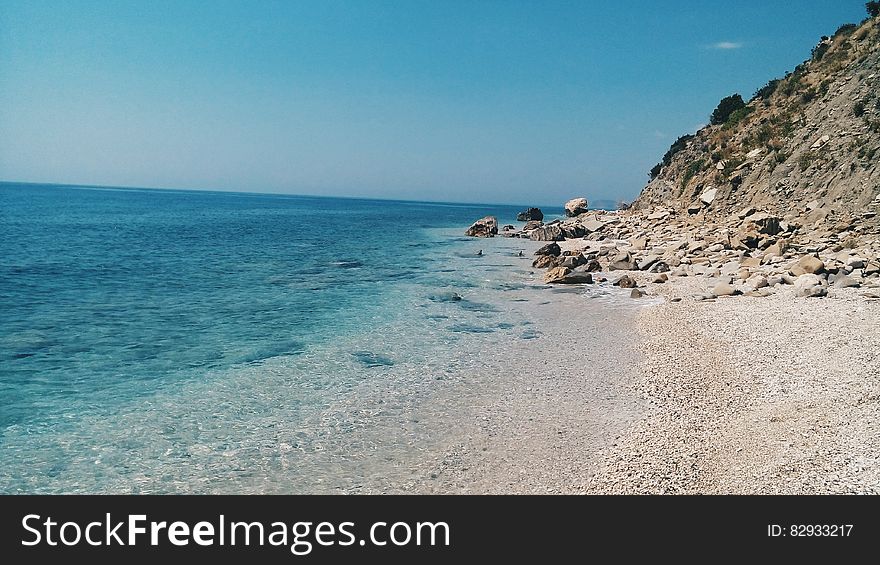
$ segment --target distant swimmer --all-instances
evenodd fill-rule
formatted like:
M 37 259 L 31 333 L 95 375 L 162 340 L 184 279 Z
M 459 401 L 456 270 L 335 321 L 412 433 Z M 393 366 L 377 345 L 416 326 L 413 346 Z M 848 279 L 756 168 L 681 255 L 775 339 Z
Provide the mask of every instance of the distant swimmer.
M 523 250 L 521 250 L 518 252 L 518 256 L 521 257 L 523 256 Z
M 478 256 L 482 256 L 483 253 L 482 250 L 479 250 L 476 255 Z

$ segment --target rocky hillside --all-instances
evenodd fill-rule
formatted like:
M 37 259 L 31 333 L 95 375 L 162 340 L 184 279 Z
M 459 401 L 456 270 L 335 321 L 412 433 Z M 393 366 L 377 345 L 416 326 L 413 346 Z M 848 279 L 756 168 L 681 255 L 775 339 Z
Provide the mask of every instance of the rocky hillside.
M 662 206 L 696 221 L 709 220 L 725 223 L 746 216 L 744 209 L 754 208 L 777 216 L 805 231 L 836 233 L 862 223 L 869 232 L 877 229 L 880 204 L 880 41 L 880 18 L 876 17 L 857 25 L 842 26 L 831 38 L 825 38 L 814 48 L 812 57 L 783 78 L 768 82 L 745 106 L 738 97 L 723 101 L 713 116 L 713 122 L 692 135 L 680 138 L 652 171 L 653 177 L 632 206 L 636 210 L 652 210 Z

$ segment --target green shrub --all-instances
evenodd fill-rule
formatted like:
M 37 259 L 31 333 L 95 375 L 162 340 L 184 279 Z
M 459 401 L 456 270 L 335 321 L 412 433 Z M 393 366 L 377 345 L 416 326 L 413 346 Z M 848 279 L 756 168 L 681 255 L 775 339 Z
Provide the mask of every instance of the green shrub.
M 865 104 L 861 101 L 857 101 L 853 106 L 853 112 L 856 117 L 861 117 L 865 112 Z
M 729 128 L 734 126 L 741 121 L 748 115 L 753 112 L 753 108 L 748 106 L 744 106 L 731 113 L 723 126 Z
M 704 160 L 700 159 L 691 163 L 690 163 L 685 172 L 681 182 L 681 189 L 684 190 L 691 179 L 702 169 Z
M 733 113 L 742 108 L 745 107 L 745 103 L 740 95 L 737 93 L 722 99 L 710 117 L 710 124 L 715 125 L 724 124 Z
M 817 61 L 821 60 L 831 45 L 827 41 L 829 38 L 826 36 L 822 36 L 820 42 L 813 48 L 811 53 L 811 57 L 813 61 Z
M 865 6 L 870 18 L 877 17 L 880 13 L 880 1 L 870 1 L 865 4 Z
M 778 79 L 772 79 L 765 85 L 756 91 L 752 99 L 753 100 L 760 98 L 760 99 L 765 100 L 769 98 L 776 90 L 781 81 Z
M 674 155 L 685 148 L 688 142 L 696 136 L 690 134 L 686 134 L 681 136 L 671 145 L 669 150 L 664 155 L 662 159 L 662 164 L 667 167 L 671 162 Z
M 765 145 L 769 143 L 773 136 L 773 130 L 769 125 L 765 125 L 758 129 L 755 135 L 756 144 L 761 145 Z
M 801 93 L 801 101 L 804 103 L 808 103 L 815 98 L 817 93 L 815 89 L 809 88 Z
M 834 33 L 833 37 L 837 37 L 843 35 L 848 35 L 855 31 L 858 27 L 856 24 L 848 23 L 840 26 Z
M 655 179 L 660 173 L 662 168 L 662 164 L 658 163 L 653 167 L 652 168 L 649 173 L 648 173 L 651 180 Z
M 819 157 L 815 152 L 811 151 L 807 151 L 800 156 L 798 160 L 798 164 L 801 170 L 803 171 L 810 167 L 814 161 Z

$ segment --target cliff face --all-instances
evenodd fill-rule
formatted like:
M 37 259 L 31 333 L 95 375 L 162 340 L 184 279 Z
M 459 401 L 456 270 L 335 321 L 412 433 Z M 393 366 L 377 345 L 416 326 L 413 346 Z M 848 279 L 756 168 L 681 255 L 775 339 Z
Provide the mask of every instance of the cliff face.
M 813 50 L 813 57 L 782 79 L 768 84 L 742 109 L 732 114 L 723 124 L 707 126 L 676 144 L 662 166 L 632 206 L 638 211 L 663 206 L 697 219 L 726 220 L 751 207 L 768 212 L 809 229 L 833 231 L 856 222 L 877 225 L 880 205 L 880 47 L 880 17 L 855 26 L 844 26 L 832 37 L 824 40 Z

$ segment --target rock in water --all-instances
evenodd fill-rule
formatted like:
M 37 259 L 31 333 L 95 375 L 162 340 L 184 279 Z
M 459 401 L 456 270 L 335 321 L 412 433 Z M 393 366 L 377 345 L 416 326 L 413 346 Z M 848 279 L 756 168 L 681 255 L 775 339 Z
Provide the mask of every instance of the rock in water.
M 517 216 L 517 221 L 527 222 L 530 221 L 539 221 L 543 220 L 544 215 L 540 209 L 533 207 L 521 212 Z
M 626 274 L 613 283 L 614 286 L 618 286 L 621 288 L 636 288 L 637 284 L 635 280 L 631 277 Z
M 487 216 L 475 222 L 466 230 L 465 235 L 472 237 L 492 237 L 498 233 L 498 224 L 497 219 L 493 216 Z
M 560 264 L 556 256 L 550 255 L 540 255 L 533 261 L 532 266 L 534 268 L 551 268 L 556 267 Z
M 795 293 L 797 297 L 820 297 L 828 295 L 824 280 L 821 276 L 811 273 L 801 275 L 794 281 Z
M 564 207 L 566 216 L 571 217 L 577 216 L 588 211 L 588 203 L 587 199 L 581 197 L 572 199 L 565 203 Z
M 570 272 L 570 269 L 563 267 L 556 267 L 549 270 L 543 277 L 544 283 L 551 284 L 557 283 L 561 283 Z
M 560 228 L 556 225 L 545 226 L 540 227 L 532 231 L 530 235 L 530 239 L 536 241 L 556 241 L 564 239 Z
M 559 245 L 554 241 L 539 248 L 533 255 L 550 255 L 558 257 L 561 253 L 561 249 Z
M 564 284 L 591 284 L 594 282 L 591 274 L 584 272 L 571 272 L 558 282 Z
M 644 292 L 637 288 L 633 288 L 631 292 L 631 298 L 641 298 L 646 295 L 645 294 Z

